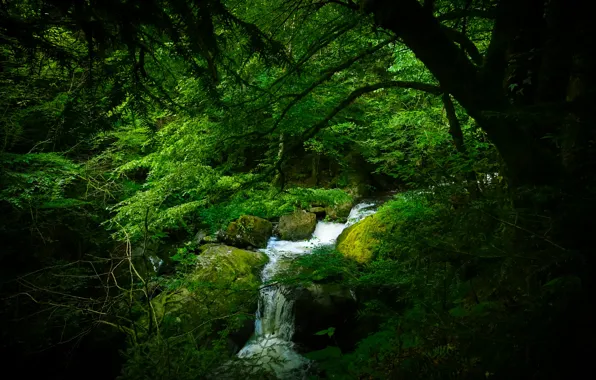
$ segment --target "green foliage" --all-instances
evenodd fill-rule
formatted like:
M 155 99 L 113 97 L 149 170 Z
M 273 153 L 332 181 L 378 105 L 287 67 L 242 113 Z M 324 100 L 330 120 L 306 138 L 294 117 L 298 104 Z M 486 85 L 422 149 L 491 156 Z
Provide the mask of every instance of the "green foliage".
M 383 378 L 393 374 L 408 378 L 449 378 L 488 373 L 506 376 L 512 362 L 517 370 L 530 371 L 534 369 L 524 367 L 525 355 L 518 347 L 532 346 L 542 358 L 547 349 L 533 343 L 539 341 L 555 350 L 558 341 L 544 330 L 527 331 L 532 321 L 541 320 L 546 306 L 552 319 L 541 321 L 552 328 L 571 316 L 562 314 L 562 305 L 567 305 L 567 297 L 576 297 L 581 290 L 581 280 L 574 276 L 556 276 L 547 280 L 558 266 L 567 261 L 560 250 L 534 233 L 518 229 L 514 223 L 516 219 L 533 228 L 548 229 L 548 219 L 538 220 L 513 209 L 502 199 L 491 198 L 503 193 L 485 191 L 486 198 L 469 201 L 465 206 L 452 207 L 453 194 L 459 192 L 459 186 L 445 186 L 434 192 L 412 192 L 400 194 L 379 209 L 376 216 L 386 228 L 375 233 L 378 241 L 376 259 L 369 264 L 358 267 L 328 250 L 321 250 L 295 261 L 294 266 L 281 277 L 289 283 L 338 282 L 364 294 L 379 294 L 362 302 L 360 317 L 373 316 L 386 321 L 377 332 L 360 342 L 354 351 L 331 357 L 326 356 L 327 349 L 313 354 L 319 368 L 326 376 L 347 379 L 364 377 Z M 535 256 L 538 245 L 540 256 Z
M 125 352 L 126 361 L 121 374 L 118 378 L 123 380 L 172 378 L 181 379 L 194 379 L 207 377 L 219 365 L 223 364 L 228 357 L 225 346 L 225 336 L 218 341 L 214 342 L 212 347 L 198 349 L 192 339 L 163 339 L 157 338 L 142 344 L 132 346 Z
M 333 336 L 335 332 L 335 329 L 336 328 L 332 327 L 327 328 L 327 329 L 316 332 L 315 335 L 328 335 L 326 336 L 331 337 Z
M 582 189 L 591 171 L 589 165 L 563 175 L 547 172 L 551 186 L 522 188 L 506 184 L 504 178 L 518 167 L 511 159 L 507 168 L 483 128 L 497 133 L 517 125 L 499 144 L 500 153 L 519 150 L 524 160 L 543 150 L 570 168 L 592 152 L 590 132 L 580 131 L 590 118 L 579 101 L 577 115 L 549 102 L 526 111 L 529 98 L 540 98 L 534 63 L 549 64 L 541 46 L 526 52 L 509 51 L 532 41 L 510 42 L 504 79 L 495 88 L 508 88 L 500 102 L 472 112 L 469 104 L 455 104 L 455 124 L 439 92 L 453 93 L 444 79 L 434 75 L 410 48 L 366 12 L 382 2 L 314 1 L 213 0 L 113 1 L 98 2 L 25 0 L 1 3 L 0 18 L 0 159 L 1 269 L 10 279 L 2 283 L 3 323 L 16 332 L 8 337 L 29 359 L 56 347 L 76 348 L 97 325 L 113 327 L 130 338 L 122 378 L 201 378 L 210 376 L 232 356 L 225 342 L 251 315 L 236 315 L 244 303 L 222 304 L 239 293 L 247 303 L 256 300 L 258 278 L 253 261 L 239 266 L 220 257 L 218 264 L 229 272 L 205 278 L 194 273 L 207 248 L 188 242 L 198 230 L 216 232 L 244 214 L 274 220 L 299 208 L 345 206 L 369 190 L 406 190 L 382 206 L 375 217 L 381 226 L 367 235 L 375 242 L 372 256 L 358 265 L 327 246 L 295 260 L 274 280 L 289 287 L 329 282 L 359 291 L 359 318 L 375 318 L 381 325 L 350 352 L 333 346 L 307 354 L 328 378 L 537 378 L 547 376 L 552 361 L 570 342 L 550 336 L 566 336 L 568 326 L 581 326 L 582 296 L 591 277 L 577 252 L 591 241 L 577 215 L 591 215 L 593 192 Z M 470 62 L 474 79 L 493 77 L 481 64 L 496 29 L 490 16 L 501 2 L 460 1 L 425 1 L 441 19 L 441 30 Z M 193 310 L 196 333 L 192 340 L 179 322 L 189 316 L 187 312 L 158 313 L 152 309 L 186 297 L 201 300 Z M 144 260 L 150 245 L 169 262 L 159 275 L 147 275 L 136 261 Z M 483 99 L 498 97 L 488 84 L 467 88 Z M 331 327 L 316 333 L 336 339 L 341 332 Z M 578 72 L 580 57 L 571 63 L 570 72 Z M 233 281 L 238 271 L 249 284 Z M 532 143 L 548 143 L 535 152 Z M 527 135 L 532 144 L 517 144 Z M 428 52 L 443 51 L 426 45 Z M 395 2 L 396 9 L 410 2 Z
M 171 256 L 171 260 L 176 263 L 177 266 L 182 273 L 187 273 L 191 271 L 196 265 L 196 251 L 197 247 L 191 242 L 187 242 L 183 247 L 178 248 L 175 254 Z
M 80 206 L 86 202 L 68 197 L 67 190 L 80 177 L 80 166 L 60 155 L 53 153 L 37 153 L 21 155 L 3 153 L 0 157 L 0 164 L 2 168 L 2 174 L 0 179 L 4 185 L 0 195 L 0 201 L 4 201 L 19 209 L 28 208 L 58 208 Z
M 203 210 L 199 213 L 203 222 L 210 226 L 213 230 L 225 227 L 230 222 L 243 215 L 252 215 L 268 219 L 291 213 L 295 208 L 307 208 L 312 204 L 321 204 L 325 206 L 331 206 L 351 201 L 351 197 L 346 193 L 338 189 L 315 189 L 291 188 L 281 193 L 277 189 L 266 184 L 262 184 L 260 189 L 242 190 L 235 193 L 229 201 L 225 201 Z
M 288 285 L 305 285 L 313 282 L 346 280 L 347 281 L 354 277 L 357 272 L 357 265 L 352 261 L 347 259 L 333 248 L 326 246 L 322 246 L 314 249 L 312 254 L 301 256 L 292 261 L 286 270 L 281 272 L 274 280 Z

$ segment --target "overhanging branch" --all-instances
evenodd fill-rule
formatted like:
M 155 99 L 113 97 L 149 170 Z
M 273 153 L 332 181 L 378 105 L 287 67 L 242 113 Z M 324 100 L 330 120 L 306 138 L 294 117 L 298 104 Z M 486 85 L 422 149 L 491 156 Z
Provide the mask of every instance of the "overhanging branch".
M 328 70 L 321 77 L 300 93 L 296 95 L 294 99 L 286 106 L 272 128 L 264 133 L 267 134 L 276 130 L 281 122 L 290 110 L 301 100 L 317 87 L 332 78 L 334 74 L 343 70 L 346 69 L 359 60 L 376 52 L 395 40 L 397 38 L 392 38 L 364 51 L 360 54 L 344 62 L 343 63 Z
M 438 21 L 446 21 L 459 19 L 464 17 L 468 17 L 483 18 L 490 19 L 495 18 L 496 13 L 494 9 L 483 10 L 479 9 L 472 9 L 470 10 L 461 10 L 449 12 L 443 14 L 436 17 Z
M 236 136 L 232 138 L 241 138 L 251 136 L 264 136 L 273 132 L 277 129 L 289 111 L 301 101 L 306 96 L 319 86 L 332 78 L 336 73 L 346 69 L 356 62 L 380 50 L 392 42 L 393 42 L 397 39 L 393 37 L 375 46 L 365 50 L 356 56 L 349 59 L 336 66 L 329 69 L 320 77 L 308 87 L 299 93 L 290 95 L 295 98 L 284 108 L 272 127 L 264 131 L 259 131 L 251 132 Z
M 451 28 L 443 26 L 442 28 L 445 33 L 450 39 L 459 44 L 462 49 L 467 53 L 475 64 L 479 66 L 483 64 L 483 57 L 474 43 L 463 33 Z
M 306 140 L 317 134 L 320 130 L 326 126 L 328 122 L 332 119 L 341 111 L 350 105 L 356 99 L 365 94 L 384 88 L 400 88 L 413 89 L 437 95 L 443 94 L 440 87 L 435 85 L 418 82 L 404 81 L 387 81 L 359 88 L 355 90 L 343 101 L 337 106 L 321 121 L 312 127 L 303 134 L 303 139 Z
M 332 120 L 337 114 L 350 105 L 358 98 L 363 95 L 380 89 L 389 88 L 400 88 L 413 89 L 437 95 L 441 95 L 443 93 L 439 86 L 425 83 L 408 81 L 388 81 L 362 87 L 355 90 L 344 100 L 339 104 L 322 120 L 303 133 L 299 141 L 301 143 L 315 136 L 321 130 L 327 126 L 328 122 Z M 288 157 L 287 153 L 293 150 L 297 145 L 295 142 L 292 147 L 285 150 L 284 154 L 277 159 L 275 163 L 264 175 L 272 174 L 275 171 L 280 171 L 284 161 Z

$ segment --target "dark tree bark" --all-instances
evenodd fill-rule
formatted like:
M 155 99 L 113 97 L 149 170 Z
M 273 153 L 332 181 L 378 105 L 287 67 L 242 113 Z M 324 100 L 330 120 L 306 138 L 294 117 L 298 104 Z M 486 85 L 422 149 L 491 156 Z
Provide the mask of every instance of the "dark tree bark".
M 563 180 L 562 166 L 558 157 L 542 139 L 549 129 L 540 120 L 533 122 L 512 117 L 510 113 L 513 107 L 534 105 L 541 88 L 537 76 L 540 70 L 548 23 L 544 20 L 545 2 L 541 0 L 502 0 L 498 4 L 494 29 L 484 65 L 479 68 L 472 63 L 462 48 L 458 46 L 429 10 L 424 8 L 417 0 L 376 0 L 366 2 L 366 10 L 374 14 L 379 25 L 394 32 L 407 45 L 435 76 L 443 88 L 455 98 L 477 122 L 497 148 L 507 166 L 510 181 L 513 185 L 532 184 L 553 184 Z M 552 72 L 547 65 L 542 72 Z M 568 22 L 556 24 L 559 29 Z M 511 88 L 518 90 L 512 97 Z M 549 94 L 548 100 L 558 98 Z M 551 75 L 551 82 L 558 80 Z M 556 71 L 562 65 L 554 65 Z M 554 52 L 561 51 L 552 46 Z
M 445 108 L 445 112 L 449 123 L 449 133 L 453 140 L 454 145 L 457 151 L 464 160 L 468 160 L 468 152 L 465 143 L 463 132 L 461 128 L 461 123 L 457 117 L 454 105 L 450 95 L 447 93 L 443 93 L 442 100 Z M 467 187 L 472 198 L 477 198 L 480 193 L 480 191 L 476 177 L 476 173 L 472 170 L 469 170 L 464 173 L 465 180 L 467 181 Z

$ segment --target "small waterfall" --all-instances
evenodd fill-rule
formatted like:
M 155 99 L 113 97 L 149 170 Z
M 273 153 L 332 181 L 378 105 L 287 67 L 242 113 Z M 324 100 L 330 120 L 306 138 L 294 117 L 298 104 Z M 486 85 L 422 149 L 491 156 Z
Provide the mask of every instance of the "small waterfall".
M 293 301 L 288 294 L 288 289 L 278 285 L 273 285 L 262 288 L 255 324 L 255 335 L 238 354 L 238 358 L 251 359 L 257 366 L 267 368 L 275 373 L 281 379 L 304 377 L 301 370 L 307 368 L 308 360 L 296 352 L 291 340 L 294 332 L 294 320 Z M 277 272 L 283 267 L 283 263 L 302 255 L 311 253 L 314 247 L 333 244 L 344 229 L 376 211 L 375 203 L 361 203 L 352 208 L 346 224 L 321 221 L 317 223 L 316 228 L 310 240 L 296 242 L 280 240 L 274 237 L 269 240 L 267 248 L 262 251 L 268 255 L 270 260 L 263 270 L 262 277 L 264 282 L 270 281 Z
M 342 229 L 346 228 L 354 224 L 368 216 L 373 214 L 376 212 L 376 208 L 377 204 L 373 203 L 364 202 L 356 205 L 351 210 L 346 223 Z

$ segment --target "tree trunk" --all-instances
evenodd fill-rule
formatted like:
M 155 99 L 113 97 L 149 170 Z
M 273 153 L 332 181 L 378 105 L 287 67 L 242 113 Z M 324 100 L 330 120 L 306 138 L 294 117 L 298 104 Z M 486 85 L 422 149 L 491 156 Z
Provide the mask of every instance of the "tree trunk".
M 437 19 L 416 0 L 376 0 L 367 2 L 367 10 L 373 13 L 379 25 L 395 32 L 435 76 L 443 88 L 453 96 L 486 133 L 501 155 L 506 165 L 509 179 L 513 186 L 527 184 L 552 184 L 561 181 L 561 166 L 554 155 L 534 138 L 527 123 L 511 117 L 508 113 L 510 106 L 503 87 L 505 83 L 504 77 L 508 66 L 508 53 L 517 37 L 524 33 L 528 19 L 536 24 L 536 11 L 531 7 L 541 2 L 537 0 L 502 0 L 499 4 L 499 9 L 484 71 L 477 69 L 462 50 L 446 35 Z M 532 28 L 527 28 L 532 36 L 528 37 L 528 44 L 535 43 L 537 31 Z M 513 20 L 509 19 L 512 14 L 517 15 Z
M 454 105 L 449 94 L 444 92 L 442 98 L 446 114 L 449 124 L 449 133 L 452 137 L 455 148 L 465 162 L 469 159 L 467 150 L 465 143 L 462 129 L 458 118 L 457 117 Z M 467 184 L 467 188 L 472 198 L 477 198 L 480 193 L 480 191 L 476 177 L 476 173 L 471 169 L 464 173 Z
M 311 179 L 313 183 L 315 186 L 319 186 L 320 182 L 320 159 L 321 155 L 317 152 L 313 153 L 312 162 L 312 166 Z
M 285 135 L 283 132 L 279 137 L 279 141 L 277 157 L 276 162 L 276 170 L 277 172 L 273 181 L 273 184 L 280 187 L 280 191 L 283 191 L 285 187 L 285 174 L 282 167 L 283 165 L 283 160 L 286 150 Z

